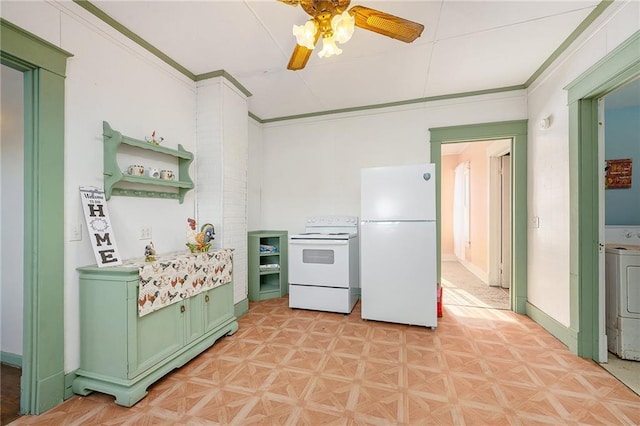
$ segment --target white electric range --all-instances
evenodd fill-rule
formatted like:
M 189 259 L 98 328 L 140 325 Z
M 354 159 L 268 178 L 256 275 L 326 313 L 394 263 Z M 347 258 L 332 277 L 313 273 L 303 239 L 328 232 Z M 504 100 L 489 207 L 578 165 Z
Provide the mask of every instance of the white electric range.
M 318 216 L 306 219 L 305 233 L 289 235 L 289 307 L 343 313 L 350 313 L 359 297 L 359 263 L 358 218 L 351 216 Z

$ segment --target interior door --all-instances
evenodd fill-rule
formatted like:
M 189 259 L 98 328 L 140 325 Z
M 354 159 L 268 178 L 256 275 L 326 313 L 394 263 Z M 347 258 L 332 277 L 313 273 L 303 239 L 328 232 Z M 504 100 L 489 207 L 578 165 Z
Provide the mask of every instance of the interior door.
M 604 121 L 605 117 L 604 110 L 605 102 L 603 97 L 598 100 L 598 160 L 597 164 L 601 165 L 598 171 L 598 208 L 599 212 L 598 235 L 599 246 L 598 261 L 598 287 L 599 301 L 598 299 L 599 311 L 598 344 L 598 362 L 607 363 L 608 358 L 606 328 L 606 311 L 605 278 L 606 274 L 605 257 L 605 198 L 604 194 L 605 182 L 605 140 Z
M 470 163 L 467 161 L 457 165 L 455 169 L 454 180 L 454 207 L 453 228 L 454 252 L 457 258 L 461 260 L 466 260 L 466 253 L 470 243 Z
M 501 248 L 500 253 L 501 257 L 500 264 L 500 286 L 503 288 L 510 288 L 511 268 L 511 213 L 511 159 L 510 155 L 505 155 L 500 158 L 502 163 L 501 168 L 502 172 L 501 177 Z

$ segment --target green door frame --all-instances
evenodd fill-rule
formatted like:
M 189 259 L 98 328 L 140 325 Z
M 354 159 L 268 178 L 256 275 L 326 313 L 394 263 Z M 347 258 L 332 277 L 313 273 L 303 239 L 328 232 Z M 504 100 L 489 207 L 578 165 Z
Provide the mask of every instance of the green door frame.
M 600 320 L 604 315 L 600 308 L 599 284 L 599 232 L 600 222 L 599 209 L 598 160 L 598 99 L 634 79 L 640 76 L 640 31 L 636 31 L 632 36 L 581 75 L 567 86 L 569 105 L 569 150 L 570 172 L 570 260 L 571 328 L 577 330 L 577 352 L 579 356 L 598 360 L 600 341 L 599 332 Z
M 431 162 L 436 164 L 436 180 L 441 183 L 441 144 L 452 143 L 498 139 L 511 139 L 512 175 L 511 179 L 512 213 L 511 235 L 512 241 L 511 298 L 512 308 L 516 313 L 525 314 L 527 306 L 527 120 L 512 121 L 434 128 L 429 129 L 431 136 L 430 154 Z M 439 182 L 436 189 L 437 234 L 438 282 L 441 278 L 440 264 L 441 258 L 441 186 Z
M 24 132 L 24 198 L 25 202 L 24 255 L 24 321 L 21 390 L 21 413 L 26 414 L 38 414 L 63 402 L 65 386 L 64 369 L 64 175 L 64 82 L 67 58 L 72 55 L 0 18 L 0 62 L 24 73 L 24 83 L 25 127 Z

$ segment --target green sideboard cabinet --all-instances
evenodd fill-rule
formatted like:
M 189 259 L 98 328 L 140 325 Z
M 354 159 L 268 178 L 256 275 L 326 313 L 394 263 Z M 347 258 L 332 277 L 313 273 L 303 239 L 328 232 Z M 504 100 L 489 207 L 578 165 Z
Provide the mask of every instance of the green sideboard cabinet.
M 257 301 L 281 297 L 288 293 L 288 231 L 277 231 L 261 230 L 259 231 L 249 231 L 248 236 L 248 274 L 249 300 Z
M 181 366 L 211 346 L 222 336 L 235 333 L 239 327 L 234 314 L 233 282 L 226 283 L 140 317 L 138 311 L 139 268 L 135 267 L 118 266 L 106 268 L 89 266 L 79 268 L 80 283 L 80 366 L 72 385 L 74 393 L 84 395 L 96 391 L 115 396 L 115 404 L 130 407 L 147 395 L 147 387 L 171 371 Z

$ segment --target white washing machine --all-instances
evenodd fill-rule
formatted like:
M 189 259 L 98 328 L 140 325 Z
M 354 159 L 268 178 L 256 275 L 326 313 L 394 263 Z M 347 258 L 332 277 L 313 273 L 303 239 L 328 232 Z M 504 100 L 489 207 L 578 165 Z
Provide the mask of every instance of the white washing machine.
M 616 227 L 622 234 L 618 237 L 612 230 L 607 229 L 607 241 L 605 253 L 606 321 L 608 350 L 624 359 L 640 361 L 640 241 L 640 227 Z

